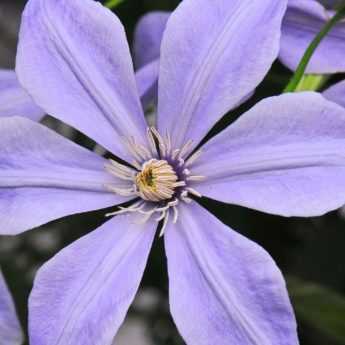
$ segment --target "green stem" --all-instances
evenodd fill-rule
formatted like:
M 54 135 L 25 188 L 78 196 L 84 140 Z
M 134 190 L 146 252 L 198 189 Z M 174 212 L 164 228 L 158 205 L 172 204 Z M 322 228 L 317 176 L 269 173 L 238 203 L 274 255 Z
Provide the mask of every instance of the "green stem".
M 301 61 L 292 78 L 287 86 L 283 92 L 294 92 L 299 84 L 305 72 L 307 66 L 312 56 L 319 45 L 323 39 L 331 30 L 337 23 L 345 17 L 345 6 L 344 4 L 331 19 L 326 23 L 318 34 L 311 43 L 307 49 Z
M 104 6 L 110 9 L 112 9 L 116 7 L 124 1 L 125 0 L 109 0 L 105 2 Z
M 299 83 L 294 91 L 296 92 L 305 91 L 319 91 L 326 83 L 329 79 L 330 75 L 309 74 L 305 74 L 301 79 Z

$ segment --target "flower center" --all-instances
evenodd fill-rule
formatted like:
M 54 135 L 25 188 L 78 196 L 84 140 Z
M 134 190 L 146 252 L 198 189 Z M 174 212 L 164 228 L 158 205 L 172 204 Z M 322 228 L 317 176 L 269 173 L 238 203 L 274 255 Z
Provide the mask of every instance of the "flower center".
M 144 146 L 136 142 L 134 138 L 127 139 L 128 149 L 133 154 L 132 168 L 119 163 L 113 160 L 109 160 L 105 167 L 108 172 L 117 178 L 118 182 L 113 184 L 109 184 L 105 187 L 110 191 L 126 197 L 141 198 L 129 207 L 120 207 L 119 210 L 108 214 L 108 216 L 131 212 L 141 214 L 144 222 L 156 215 L 155 220 L 163 222 L 161 234 L 163 234 L 171 213 L 175 224 L 178 217 L 178 206 L 180 202 L 188 203 L 192 201 L 191 195 L 202 197 L 194 188 L 195 183 L 204 179 L 204 176 L 193 175 L 191 171 L 193 163 L 197 160 L 202 151 L 191 154 L 192 141 L 187 142 L 184 146 L 179 149 L 173 149 L 169 133 L 163 138 L 155 128 L 149 128 L 147 132 L 148 146 Z
M 157 201 L 167 200 L 171 199 L 175 193 L 175 188 L 179 186 L 178 177 L 175 172 L 172 166 L 165 160 L 151 159 L 143 165 L 142 169 L 136 176 L 135 181 L 140 197 L 145 200 L 150 201 L 159 202 Z

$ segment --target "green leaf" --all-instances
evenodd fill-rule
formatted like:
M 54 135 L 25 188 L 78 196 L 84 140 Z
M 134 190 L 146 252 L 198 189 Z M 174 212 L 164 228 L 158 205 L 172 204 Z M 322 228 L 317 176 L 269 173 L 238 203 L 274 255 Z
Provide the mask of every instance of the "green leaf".
M 288 277 L 287 279 L 289 291 L 297 316 L 332 339 L 339 342 L 341 344 L 345 344 L 345 297 L 329 289 L 313 283 L 306 282 L 300 279 L 293 277 Z
M 105 2 L 104 6 L 110 9 L 113 9 L 123 2 L 125 0 L 109 0 Z
M 328 21 L 310 44 L 301 60 L 299 65 L 289 83 L 283 92 L 295 92 L 305 72 L 307 66 L 315 51 L 321 42 L 337 23 L 345 17 L 345 5 L 343 5 L 332 18 Z

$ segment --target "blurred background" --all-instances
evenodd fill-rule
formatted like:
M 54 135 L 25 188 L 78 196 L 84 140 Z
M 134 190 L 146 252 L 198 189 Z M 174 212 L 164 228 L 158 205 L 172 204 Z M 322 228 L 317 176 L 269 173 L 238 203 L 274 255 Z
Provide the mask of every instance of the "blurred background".
M 338 211 L 319 218 L 305 219 L 293 218 L 289 219 L 268 215 L 243 208 L 221 204 L 211 200 L 202 199 L 202 204 L 229 226 L 263 246 L 277 262 L 287 280 L 290 295 L 297 315 L 301 345 L 341 345 L 345 343 L 345 212 Z M 0 264 L 14 297 L 23 327 L 27 329 L 27 301 L 37 269 L 62 248 L 105 222 L 104 212 L 95 212 L 89 214 L 70 217 L 53 222 L 45 226 L 16 237 L 0 237 Z M 168 295 L 168 280 L 162 239 L 156 239 L 139 293 L 116 340 L 116 345 L 180 345 L 184 343 L 179 335 L 169 314 Z M 14 68 L 16 45 L 21 13 L 25 4 L 25 0 L 0 0 L 0 68 Z M 179 0 L 126 0 L 114 10 L 125 25 L 131 43 L 135 24 L 142 15 L 153 10 L 174 10 Z M 277 62 L 253 97 L 245 105 L 226 116 L 215 128 L 214 133 L 230 123 L 253 104 L 264 97 L 280 93 L 292 74 Z M 83 135 L 47 116 L 43 122 L 63 135 L 67 136 L 82 145 L 92 149 L 94 144 Z M 341 75 L 330 78 L 329 84 L 345 77 Z

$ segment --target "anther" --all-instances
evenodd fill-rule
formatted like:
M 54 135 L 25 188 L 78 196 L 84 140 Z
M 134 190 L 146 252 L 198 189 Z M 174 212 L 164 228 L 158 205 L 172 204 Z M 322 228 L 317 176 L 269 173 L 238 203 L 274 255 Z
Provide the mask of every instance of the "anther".
M 137 174 L 135 180 L 139 195 L 145 200 L 150 201 L 159 201 L 171 199 L 175 193 L 175 188 L 181 184 L 179 183 L 185 181 L 179 181 L 177 176 L 174 170 L 171 166 L 167 161 L 163 160 L 152 159 L 144 164 L 141 171 Z

